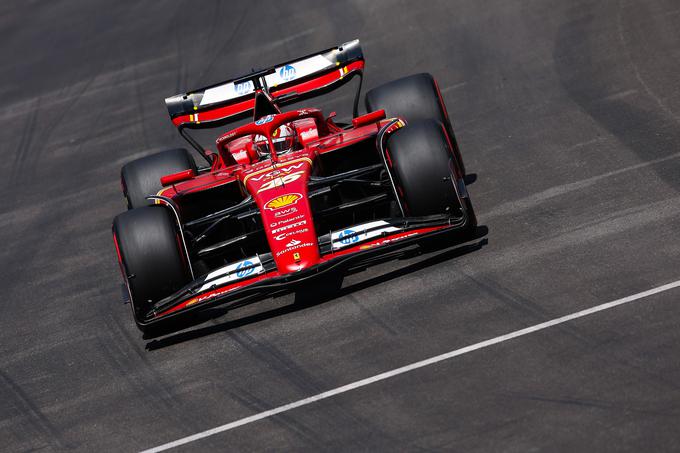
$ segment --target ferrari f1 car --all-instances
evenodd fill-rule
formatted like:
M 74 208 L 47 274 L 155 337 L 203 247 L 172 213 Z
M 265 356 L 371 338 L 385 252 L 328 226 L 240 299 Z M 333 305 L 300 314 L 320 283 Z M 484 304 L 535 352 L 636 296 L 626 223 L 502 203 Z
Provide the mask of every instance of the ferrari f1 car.
M 136 323 L 142 331 L 184 314 L 220 304 L 236 304 L 255 295 L 266 295 L 281 290 L 295 290 L 329 272 L 342 272 L 348 265 L 362 265 L 423 238 L 451 231 L 463 238 L 476 228 L 476 219 L 465 184 L 465 170 L 447 111 L 434 78 L 428 74 L 419 74 L 393 81 L 369 91 L 365 97 L 366 114 L 357 114 L 365 61 L 358 39 L 333 48 L 208 87 L 167 98 L 165 102 L 174 125 L 206 164 L 199 166 L 185 148 L 166 150 L 128 163 L 121 170 L 122 188 L 129 209 L 113 220 L 113 240 Z M 359 80 L 351 122 L 343 123 L 315 108 L 284 111 L 283 106 L 334 90 L 356 76 Z M 217 137 L 214 152 L 203 149 L 189 130 L 215 128 L 252 116 L 252 121 Z

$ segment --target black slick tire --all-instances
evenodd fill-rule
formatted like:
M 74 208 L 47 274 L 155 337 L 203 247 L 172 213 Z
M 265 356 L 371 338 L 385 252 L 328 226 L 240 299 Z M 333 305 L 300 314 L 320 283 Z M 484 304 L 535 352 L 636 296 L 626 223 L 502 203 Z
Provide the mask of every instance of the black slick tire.
M 134 317 L 139 327 L 143 329 L 139 323 L 143 321 L 154 303 L 172 294 L 191 281 L 191 277 L 187 260 L 172 213 L 165 206 L 148 206 L 127 211 L 118 215 L 113 222 L 113 233 L 122 272 L 130 293 Z
M 123 166 L 121 172 L 121 181 L 124 195 L 127 199 L 128 209 L 152 205 L 152 201 L 145 199 L 148 196 L 156 195 L 163 187 L 160 182 L 160 177 L 190 169 L 197 171 L 195 162 L 187 150 L 183 148 L 176 148 L 163 151 L 132 161 Z
M 434 120 L 412 121 L 388 138 L 386 147 L 388 160 L 406 216 L 422 216 L 442 214 L 456 215 L 462 209 L 468 208 L 468 203 L 463 200 L 466 206 L 461 206 L 455 187 L 461 177 L 454 172 L 455 158 L 449 146 L 444 129 L 440 123 Z
M 434 78 L 429 73 L 420 73 L 395 80 L 382 85 L 367 92 L 365 102 L 367 112 L 384 109 L 388 117 L 397 116 L 402 117 L 408 122 L 430 119 L 435 120 L 444 125 L 450 140 L 452 149 L 462 174 L 465 175 L 465 167 L 446 108 Z

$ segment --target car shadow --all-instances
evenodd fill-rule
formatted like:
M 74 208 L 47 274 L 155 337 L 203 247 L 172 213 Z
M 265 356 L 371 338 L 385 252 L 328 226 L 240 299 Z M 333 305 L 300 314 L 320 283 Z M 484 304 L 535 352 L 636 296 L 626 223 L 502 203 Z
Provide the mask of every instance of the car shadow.
M 189 330 L 186 329 L 216 318 L 236 309 L 270 297 L 276 297 L 292 293 L 284 290 L 264 298 L 260 295 L 244 299 L 236 305 L 232 305 L 228 308 L 217 307 L 203 311 L 184 321 L 182 327 L 186 330 L 170 333 L 166 336 L 154 338 L 146 344 L 146 350 L 151 351 L 160 349 L 269 319 L 310 308 L 373 286 L 384 283 L 479 250 L 488 243 L 486 236 L 489 229 L 485 226 L 479 226 L 472 241 L 448 246 L 433 254 L 427 253 L 427 257 L 421 260 L 363 281 L 343 287 L 333 291 L 323 291 L 311 297 L 297 293 L 293 303 L 240 318 Z M 357 268 L 351 268 L 344 273 L 345 276 L 360 272 L 368 268 L 384 262 L 400 259 L 410 259 L 424 254 L 419 247 L 414 249 L 406 249 L 398 254 L 390 254 L 383 258 Z

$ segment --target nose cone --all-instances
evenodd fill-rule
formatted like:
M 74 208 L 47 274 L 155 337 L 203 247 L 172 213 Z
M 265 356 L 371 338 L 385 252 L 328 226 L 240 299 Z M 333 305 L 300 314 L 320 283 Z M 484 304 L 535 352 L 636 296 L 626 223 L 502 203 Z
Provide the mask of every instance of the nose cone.
M 269 216 L 269 229 L 267 236 L 272 254 L 278 269 L 282 273 L 295 272 L 318 263 L 320 257 L 317 238 L 306 194 L 294 193 L 292 198 L 297 198 L 295 209 L 277 220 L 272 220 L 272 213 L 263 214 Z M 273 218 L 276 219 L 276 213 L 287 211 L 273 210 Z M 264 206 L 266 210 L 269 202 L 265 202 Z M 279 201 L 278 197 L 273 199 L 275 203 Z
M 248 174 L 244 179 L 247 189 L 253 196 L 260 210 L 263 224 L 272 255 L 280 273 L 292 273 L 317 264 L 320 258 L 317 235 L 314 226 L 313 218 L 307 194 L 307 187 L 312 161 L 307 157 L 302 157 Z

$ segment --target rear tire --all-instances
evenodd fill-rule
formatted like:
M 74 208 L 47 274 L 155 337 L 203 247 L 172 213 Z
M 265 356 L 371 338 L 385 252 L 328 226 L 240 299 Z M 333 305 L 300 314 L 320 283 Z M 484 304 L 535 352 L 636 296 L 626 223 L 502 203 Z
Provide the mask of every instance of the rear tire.
M 134 317 L 140 329 L 144 330 L 140 324 L 148 313 L 154 303 L 172 294 L 191 281 L 187 258 L 183 249 L 175 221 L 168 209 L 162 206 L 150 206 L 131 210 L 118 215 L 113 221 L 113 233 L 125 282 L 129 289 Z
M 195 162 L 187 150 L 183 148 L 177 148 L 163 151 L 132 161 L 123 166 L 121 172 L 121 178 L 124 195 L 127 199 L 128 209 L 151 205 L 152 201 L 146 199 L 147 196 L 156 195 L 163 187 L 160 182 L 160 177 L 190 169 L 197 171 Z
M 437 85 L 431 74 L 421 73 L 398 79 L 382 85 L 367 92 L 365 99 L 366 108 L 368 112 L 384 109 L 387 116 L 398 116 L 403 118 L 408 122 L 432 119 L 438 121 L 444 125 L 450 140 L 456 160 L 462 174 L 466 174 L 463 161 L 447 111 Z

